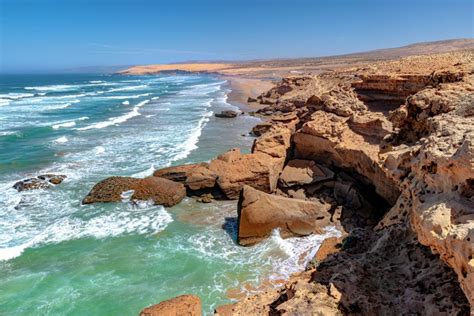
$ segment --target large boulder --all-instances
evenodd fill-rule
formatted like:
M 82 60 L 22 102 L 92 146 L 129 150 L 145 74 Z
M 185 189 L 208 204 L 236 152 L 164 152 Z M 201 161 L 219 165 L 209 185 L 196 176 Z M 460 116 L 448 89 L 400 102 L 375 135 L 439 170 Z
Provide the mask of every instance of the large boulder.
M 195 191 L 214 188 L 216 183 L 216 180 L 218 175 L 210 170 L 208 163 L 200 163 L 196 164 L 190 164 L 186 165 L 176 166 L 169 167 L 155 171 L 153 175 L 157 177 L 162 177 L 174 181 L 179 182 L 183 182 L 190 190 Z
M 164 178 L 156 177 L 150 177 L 142 179 L 127 177 L 110 177 L 96 184 L 82 202 L 84 204 L 90 204 L 98 202 L 118 202 L 124 199 L 124 192 L 134 191 L 131 197 L 132 200 L 151 200 L 156 204 L 163 205 L 169 207 L 178 203 L 186 196 L 186 191 L 183 184 L 172 181 Z
M 280 184 L 284 187 L 290 187 L 296 185 L 306 185 L 321 181 L 325 181 L 334 177 L 334 173 L 329 169 L 319 165 L 314 162 L 315 161 L 309 160 L 295 159 L 288 162 L 288 164 L 284 168 L 282 173 L 280 176 Z
M 224 193 L 228 199 L 238 199 L 240 191 L 244 185 L 249 185 L 262 191 L 269 193 L 275 191 L 279 175 L 282 169 L 282 160 L 273 158 L 273 157 L 263 153 L 241 154 L 240 149 L 233 149 L 219 156 L 210 163 L 209 170 L 218 175 L 218 177 L 216 181 L 219 187 Z
M 145 308 L 140 312 L 139 316 L 200 316 L 202 312 L 202 308 L 200 298 L 194 295 L 183 295 L 163 301 L 158 304 L 150 306 Z
M 238 209 L 238 243 L 241 245 L 251 245 L 257 243 L 266 238 L 270 235 L 273 229 L 279 228 L 281 236 L 284 238 L 295 236 L 303 236 L 315 233 L 321 233 L 323 228 L 330 224 L 329 204 L 292 199 L 265 193 L 248 186 L 244 186 L 239 200 Z

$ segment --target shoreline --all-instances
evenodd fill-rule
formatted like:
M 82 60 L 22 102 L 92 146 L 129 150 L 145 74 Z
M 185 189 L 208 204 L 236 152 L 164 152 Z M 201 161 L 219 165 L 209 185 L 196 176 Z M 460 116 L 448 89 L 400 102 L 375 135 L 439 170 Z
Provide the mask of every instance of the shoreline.
M 224 76 L 220 76 L 222 79 L 227 80 L 229 87 L 231 91 L 227 94 L 228 98 L 228 103 L 235 105 L 242 111 L 245 112 L 257 110 L 266 106 L 255 102 L 253 103 L 247 103 L 249 97 L 255 98 L 262 93 L 271 89 L 275 85 L 272 81 L 268 80 L 254 78 L 236 77 Z

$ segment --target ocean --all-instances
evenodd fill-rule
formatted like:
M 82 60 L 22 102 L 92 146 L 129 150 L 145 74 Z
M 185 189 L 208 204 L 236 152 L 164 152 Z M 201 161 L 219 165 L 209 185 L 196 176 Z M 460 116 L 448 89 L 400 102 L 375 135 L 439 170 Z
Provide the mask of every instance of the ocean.
M 217 305 L 229 303 L 240 296 L 258 291 L 261 283 L 273 286 L 294 272 L 303 269 L 324 238 L 338 233 L 331 230 L 326 234 L 282 240 L 277 232 L 269 239 L 253 247 L 241 247 L 236 244 L 236 201 L 229 201 L 201 204 L 190 198 L 170 209 L 144 202 L 138 204 L 120 203 L 81 205 L 81 200 L 98 181 L 113 175 L 143 177 L 151 175 L 153 170 L 170 165 L 206 161 L 231 148 L 238 147 L 247 153 L 254 139 L 245 135 L 260 119 L 243 114 L 235 119 L 217 119 L 212 113 L 237 108 L 227 102 L 228 82 L 212 75 L 173 75 L 137 76 L 68 74 L 64 75 L 0 75 L 0 315 L 137 315 L 143 307 L 180 294 L 196 294 L 202 298 L 204 314 L 210 314 Z M 68 177 L 64 182 L 50 189 L 17 192 L 12 186 L 16 181 L 46 173 L 63 174 Z

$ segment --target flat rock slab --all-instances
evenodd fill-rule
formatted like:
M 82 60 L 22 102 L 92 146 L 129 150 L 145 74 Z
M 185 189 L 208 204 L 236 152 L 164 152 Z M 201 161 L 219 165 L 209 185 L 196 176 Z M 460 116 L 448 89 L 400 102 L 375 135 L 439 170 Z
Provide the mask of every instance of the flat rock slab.
M 161 177 L 170 180 L 178 182 L 183 182 L 185 186 L 194 191 L 213 188 L 215 186 L 218 175 L 210 170 L 208 163 L 199 163 L 195 164 L 191 164 L 176 166 L 169 167 L 155 171 L 153 175 L 156 177 Z
M 201 316 L 201 312 L 202 308 L 200 298 L 194 295 L 183 295 L 176 297 L 145 308 L 140 312 L 139 316 Z
M 311 160 L 294 159 L 288 162 L 288 163 L 284 168 L 282 173 L 280 177 L 280 184 L 284 187 L 289 187 L 297 185 L 306 185 L 314 183 L 331 179 L 334 177 L 334 173 L 326 167 L 320 166 Z
M 84 204 L 90 204 L 100 202 L 117 202 L 122 201 L 124 192 L 134 191 L 131 197 L 132 200 L 152 200 L 155 204 L 170 207 L 180 202 L 185 197 L 186 193 L 184 185 L 167 179 L 152 176 L 147 178 L 141 179 L 126 177 L 110 177 L 96 184 L 82 202 Z
M 211 161 L 209 169 L 218 176 L 216 181 L 219 187 L 228 199 L 238 199 L 241 190 L 244 185 L 249 185 L 260 190 L 267 192 L 273 192 L 276 188 L 277 180 L 282 168 L 282 160 L 274 158 L 268 155 L 263 153 L 241 154 L 240 149 L 232 149 Z
M 324 228 L 330 224 L 330 205 L 317 202 L 299 200 L 268 194 L 245 185 L 239 198 L 238 211 L 238 243 L 241 245 L 251 245 L 257 243 L 271 235 L 272 229 L 280 228 L 280 233 L 283 238 L 309 235 L 313 233 L 322 233 Z

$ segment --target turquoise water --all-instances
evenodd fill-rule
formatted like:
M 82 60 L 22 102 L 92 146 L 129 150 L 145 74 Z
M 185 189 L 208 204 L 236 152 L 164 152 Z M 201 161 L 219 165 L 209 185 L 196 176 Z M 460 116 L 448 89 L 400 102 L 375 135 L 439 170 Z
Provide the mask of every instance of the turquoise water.
M 118 203 L 81 206 L 80 201 L 97 181 L 112 175 L 144 177 L 152 174 L 154 169 L 169 165 L 208 160 L 229 148 L 240 147 L 247 151 L 254 139 L 242 136 L 259 120 L 244 115 L 232 120 L 213 118 L 213 112 L 236 108 L 226 102 L 227 82 L 212 76 L 200 75 L 121 76 L 103 75 L 0 76 L 0 315 L 32 314 L 37 315 L 136 315 L 143 307 L 180 294 L 191 293 L 202 297 L 204 313 L 211 313 L 216 305 L 230 302 L 238 294 L 252 293 L 263 280 L 276 282 L 301 269 L 317 248 L 324 236 L 282 240 L 277 234 L 255 247 L 245 248 L 235 244 L 236 202 L 201 204 L 187 198 L 177 206 L 167 209 L 144 202 L 137 205 Z M 68 178 L 55 188 L 18 193 L 10 187 L 17 181 L 44 173 L 66 174 Z

